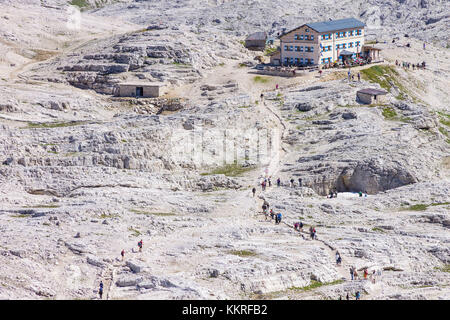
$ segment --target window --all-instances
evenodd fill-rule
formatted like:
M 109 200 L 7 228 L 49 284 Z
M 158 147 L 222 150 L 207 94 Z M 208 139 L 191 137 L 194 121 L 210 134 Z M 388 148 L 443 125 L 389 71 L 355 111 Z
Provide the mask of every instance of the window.
M 357 35 L 361 35 L 362 34 L 362 30 L 360 29 L 361 30 L 357 30 L 356 33 Z
M 339 33 L 337 32 L 336 34 L 336 38 L 339 38 Z
M 311 35 L 310 38 L 310 40 L 314 40 L 314 35 Z
M 300 35 L 300 40 L 303 40 L 304 39 L 304 35 Z
M 297 34 L 295 34 L 294 37 L 295 40 L 299 40 L 299 35 Z
M 348 45 L 349 48 L 352 48 L 353 46 L 353 42 L 349 42 Z
M 293 46 L 290 46 L 289 51 L 293 51 Z
M 347 33 L 348 32 L 343 32 L 343 36 L 346 37 Z
M 288 51 L 288 46 L 286 44 L 284 47 L 285 52 L 286 51 Z
M 299 51 L 299 47 L 297 46 L 295 46 L 295 50 L 296 52 Z
M 359 47 L 360 45 L 360 41 L 356 41 L 356 46 Z
M 303 52 L 303 46 L 300 46 L 300 52 Z
M 284 60 L 284 63 L 287 64 L 288 64 L 289 60 L 290 59 L 286 57 Z
M 290 64 L 293 64 L 294 62 L 294 58 L 291 57 L 290 60 Z
M 309 32 L 309 31 L 308 27 L 306 30 L 305 28 L 305 32 Z
M 349 31 L 349 36 L 353 36 L 353 30 L 351 31 Z
M 314 47 L 312 45 L 310 48 L 310 52 L 314 52 Z
M 344 44 L 346 43 L 342 44 L 342 48 L 345 49 L 346 48 L 346 44 Z
M 314 59 L 310 59 L 310 64 L 314 64 Z
M 304 59 L 302 58 L 300 58 L 300 63 L 303 64 L 304 63 Z

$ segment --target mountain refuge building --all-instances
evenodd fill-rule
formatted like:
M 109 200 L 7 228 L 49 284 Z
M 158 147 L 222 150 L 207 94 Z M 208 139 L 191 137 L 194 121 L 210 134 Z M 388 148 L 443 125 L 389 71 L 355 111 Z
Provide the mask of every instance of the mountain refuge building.
M 361 54 L 361 50 L 364 44 L 364 32 L 365 24 L 354 18 L 346 18 L 348 19 L 333 20 L 321 22 L 308 23 L 286 32 L 280 35 L 280 53 L 279 60 L 281 64 L 286 66 L 315 65 L 331 63 L 348 58 L 348 57 L 355 58 Z

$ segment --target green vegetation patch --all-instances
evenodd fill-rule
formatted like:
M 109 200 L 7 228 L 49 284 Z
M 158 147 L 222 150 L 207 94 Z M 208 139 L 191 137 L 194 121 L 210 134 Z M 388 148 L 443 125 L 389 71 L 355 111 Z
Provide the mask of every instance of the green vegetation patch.
M 28 123 L 26 128 L 47 128 L 66 127 L 74 126 L 84 124 L 86 123 L 83 121 L 72 121 L 70 122 L 61 122 L 41 123 L 31 123 L 33 122 Z
M 59 205 L 51 204 L 45 205 L 47 204 L 43 204 L 41 205 L 37 205 L 27 206 L 24 208 L 57 208 L 61 207 Z
M 450 273 L 450 264 L 446 264 L 442 267 L 435 267 L 435 269 L 441 271 L 441 272 L 445 272 Z
M 133 236 L 137 237 L 141 235 L 141 232 L 139 230 L 132 228 L 134 227 L 130 227 L 129 226 L 128 231 L 131 231 Z
M 410 206 L 405 209 L 405 210 L 414 211 L 425 211 L 428 207 L 428 205 L 426 204 L 416 204 L 411 206 Z
M 130 211 L 136 214 L 150 215 L 159 216 L 174 216 L 177 214 L 170 212 L 151 212 L 139 209 L 131 209 Z
M 367 80 L 374 83 L 378 83 L 384 90 L 390 91 L 393 86 L 397 87 L 400 92 L 396 99 L 402 100 L 406 100 L 406 94 L 409 92 L 399 79 L 400 76 L 395 67 L 387 65 L 377 65 L 360 71 L 362 75 L 363 79 Z
M 68 3 L 71 5 L 76 6 L 80 8 L 81 10 L 81 8 L 85 8 L 89 6 L 89 3 L 85 0 L 73 0 Z
M 270 82 L 270 79 L 265 77 L 259 76 L 255 76 L 253 79 L 254 82 L 257 83 L 266 83 Z
M 269 56 L 277 51 L 277 48 L 275 47 L 269 47 L 265 49 L 264 54 L 265 56 Z
M 298 291 L 309 291 L 317 288 L 322 286 L 329 285 L 334 285 L 339 284 L 344 282 L 344 280 L 336 280 L 331 282 L 325 283 L 320 282 L 318 281 L 312 280 L 310 284 L 310 285 L 303 287 L 292 287 L 287 290 Z
M 395 110 L 391 107 L 385 107 L 384 109 L 383 107 L 382 115 L 388 120 L 392 120 L 396 118 L 397 116 L 397 114 Z
M 210 172 L 201 173 L 200 175 L 204 176 L 208 175 L 223 174 L 227 176 L 234 177 L 240 176 L 245 173 L 254 169 L 254 167 L 243 167 L 243 166 L 239 164 L 235 163 L 226 165 L 215 169 Z
M 236 255 L 242 257 L 256 256 L 257 254 L 257 253 L 251 250 L 231 250 L 227 252 L 230 254 Z

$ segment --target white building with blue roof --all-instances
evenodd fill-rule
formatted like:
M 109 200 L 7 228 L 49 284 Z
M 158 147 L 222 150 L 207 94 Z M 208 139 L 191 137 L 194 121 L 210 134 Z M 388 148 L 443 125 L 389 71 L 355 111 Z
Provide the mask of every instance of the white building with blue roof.
M 314 65 L 332 63 L 350 56 L 355 57 L 359 56 L 364 42 L 364 32 L 365 24 L 354 18 L 348 18 L 346 19 L 333 20 L 321 22 L 308 23 L 284 33 L 280 37 L 280 63 L 283 65 Z

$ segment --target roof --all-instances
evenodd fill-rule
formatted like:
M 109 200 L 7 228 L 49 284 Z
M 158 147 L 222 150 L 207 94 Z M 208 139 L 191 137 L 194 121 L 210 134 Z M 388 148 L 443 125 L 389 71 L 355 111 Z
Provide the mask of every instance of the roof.
M 361 27 L 365 27 L 365 23 L 362 22 L 354 18 L 347 18 L 345 19 L 333 20 L 320 22 L 308 23 L 295 28 L 283 33 L 279 36 L 280 38 L 285 35 L 304 26 L 307 26 L 315 30 L 320 33 L 340 30 Z
M 346 51 L 348 50 L 343 50 L 339 52 L 339 55 L 352 55 L 356 53 L 348 51 Z
M 363 51 L 365 49 L 373 50 L 382 51 L 382 50 L 383 49 L 379 48 L 369 45 L 363 45 L 362 47 Z
M 365 88 L 367 89 L 363 89 L 356 92 L 359 93 L 360 93 L 372 95 L 383 95 L 387 94 L 387 91 L 381 90 L 370 88 Z
M 125 83 L 120 83 L 117 85 L 122 86 L 134 86 L 141 87 L 158 86 L 164 86 L 164 83 L 160 82 L 129 82 L 127 83 L 123 82 Z
M 347 19 L 343 19 L 327 21 L 311 23 L 307 23 L 306 25 L 315 30 L 321 33 L 322 32 L 326 32 L 353 28 L 364 27 L 365 25 L 364 23 L 354 18 L 345 18 Z
M 257 32 L 252 34 L 251 34 L 245 39 L 248 40 L 262 40 L 266 41 L 267 37 L 267 33 L 265 32 Z

